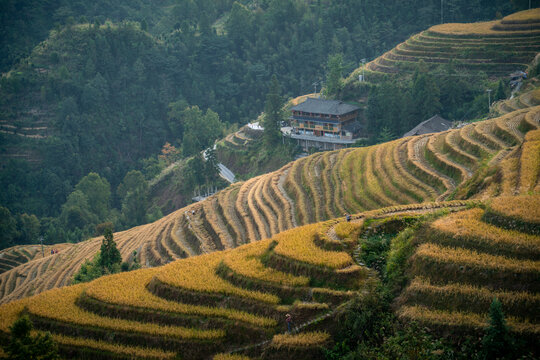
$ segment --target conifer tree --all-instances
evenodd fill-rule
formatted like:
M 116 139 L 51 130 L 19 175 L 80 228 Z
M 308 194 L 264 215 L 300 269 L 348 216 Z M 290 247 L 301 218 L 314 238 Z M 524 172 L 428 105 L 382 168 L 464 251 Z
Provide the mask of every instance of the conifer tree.
M 119 251 L 113 238 L 113 234 L 111 229 L 106 229 L 104 235 L 100 251 L 100 265 L 111 272 L 114 272 L 114 266 L 121 263 L 121 256 Z
M 263 123 L 264 127 L 264 140 L 268 150 L 271 146 L 276 145 L 280 140 L 280 133 L 281 123 L 284 117 L 283 106 L 283 102 L 280 93 L 280 87 L 276 76 L 273 74 L 270 84 L 269 91 L 266 98 L 264 121 Z
M 330 99 L 334 99 L 338 97 L 343 87 L 342 73 L 343 71 L 343 56 L 340 54 L 336 54 L 332 55 L 329 55 L 327 66 L 326 86 L 325 91 L 325 96 Z
M 496 298 L 494 298 L 491 304 L 489 314 L 489 325 L 484 336 L 483 341 L 484 355 L 485 359 L 503 359 L 512 352 L 512 341 L 506 322 L 500 301 Z
M 495 94 L 495 101 L 506 99 L 506 95 L 503 82 L 501 79 L 498 84 L 498 87 Z

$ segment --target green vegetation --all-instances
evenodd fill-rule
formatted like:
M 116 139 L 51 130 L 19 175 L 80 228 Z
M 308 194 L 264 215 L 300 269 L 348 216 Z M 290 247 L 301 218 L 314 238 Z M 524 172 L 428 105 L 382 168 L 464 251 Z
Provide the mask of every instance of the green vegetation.
M 113 238 L 112 230 L 108 227 L 105 231 L 100 250 L 91 261 L 85 261 L 79 270 L 73 277 L 73 284 L 88 282 L 98 278 L 104 275 L 117 273 L 121 271 L 130 271 L 140 268 L 140 265 L 137 260 L 135 252 L 131 265 L 129 262 L 122 262 L 122 258 Z
M 33 325 L 28 316 L 25 315 L 16 320 L 10 327 L 10 338 L 8 343 L 3 347 L 8 359 L 11 360 L 56 360 L 60 358 L 58 355 L 57 346 L 53 340 L 50 333 L 31 335 L 33 329 Z

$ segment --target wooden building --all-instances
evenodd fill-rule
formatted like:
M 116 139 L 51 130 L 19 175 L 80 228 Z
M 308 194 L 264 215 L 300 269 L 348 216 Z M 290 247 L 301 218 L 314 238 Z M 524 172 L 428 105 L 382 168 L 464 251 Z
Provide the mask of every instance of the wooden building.
M 323 150 L 332 150 L 346 147 L 360 139 L 360 135 L 362 127 L 358 119 L 359 107 L 336 100 L 328 100 L 313 98 L 309 98 L 303 102 L 291 108 L 292 112 L 290 119 L 291 126 L 290 137 L 299 141 L 300 145 L 306 150 L 313 147 Z

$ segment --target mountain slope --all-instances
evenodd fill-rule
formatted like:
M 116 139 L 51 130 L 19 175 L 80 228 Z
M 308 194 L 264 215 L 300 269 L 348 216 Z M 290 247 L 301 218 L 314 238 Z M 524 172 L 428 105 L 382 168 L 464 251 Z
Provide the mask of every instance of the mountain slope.
M 496 21 L 473 23 L 461 23 L 437 25 L 410 38 L 366 65 L 366 77 L 368 81 L 384 74 L 401 74 L 412 73 L 419 62 L 423 61 L 430 69 L 452 61 L 457 69 L 467 73 L 473 73 L 481 71 L 493 76 L 505 76 L 516 70 L 526 70 L 529 64 L 540 50 L 540 9 L 533 9 L 516 13 Z M 360 67 L 347 78 L 347 83 L 355 81 L 362 72 Z
M 277 171 L 234 184 L 205 200 L 174 212 L 156 222 L 115 234 L 115 239 L 124 259 L 129 259 L 135 249 L 143 266 L 150 267 L 164 264 L 178 259 L 235 247 L 272 236 L 282 231 L 298 226 L 341 216 L 346 212 L 353 213 L 389 206 L 444 200 L 449 198 L 492 197 L 501 194 L 513 194 L 524 189 L 523 180 L 526 176 L 533 189 L 538 186 L 538 174 L 535 168 L 535 132 L 531 132 L 524 144 L 525 133 L 540 126 L 540 107 L 534 107 L 507 114 L 503 117 L 470 124 L 462 128 L 441 133 L 406 138 L 366 148 L 355 148 L 315 154 L 291 163 Z M 101 242 L 99 237 L 75 245 L 52 256 L 34 260 L 0 275 L 0 290 L 1 302 L 6 302 L 66 284 L 85 259 L 93 257 Z

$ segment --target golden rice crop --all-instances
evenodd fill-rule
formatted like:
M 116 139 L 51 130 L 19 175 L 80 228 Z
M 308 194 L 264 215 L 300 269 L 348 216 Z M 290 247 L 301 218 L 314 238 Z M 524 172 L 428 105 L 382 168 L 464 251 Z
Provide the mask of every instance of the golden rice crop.
M 320 345 L 324 345 L 330 338 L 329 334 L 325 332 L 302 332 L 304 333 L 293 334 L 275 334 L 272 340 L 271 346 L 276 348 L 289 347 L 308 347 Z
M 333 188 L 333 193 L 334 204 L 338 212 L 338 215 L 342 215 L 347 211 L 343 200 L 345 196 L 343 188 L 347 188 L 342 176 L 342 172 L 344 165 L 346 159 L 348 154 L 356 150 L 347 149 L 343 149 L 338 152 L 336 158 L 334 168 L 338 170 L 332 172 Z
M 303 167 L 308 158 L 305 158 L 295 161 L 291 167 L 286 179 L 287 190 L 289 190 L 295 198 L 295 207 L 298 217 L 299 222 L 302 224 L 309 223 L 309 214 L 308 210 L 309 204 L 304 191 L 301 187 L 299 183 L 300 175 L 301 171 L 300 167 Z
M 160 359 L 171 359 L 176 356 L 176 352 L 169 352 L 154 348 L 137 347 L 133 346 L 127 346 L 108 342 L 83 338 L 79 338 L 54 334 L 52 337 L 55 342 L 62 345 L 67 345 L 92 349 L 110 352 L 117 354 L 126 355 L 130 357 Z
M 3 321 L 0 321 L 0 331 L 5 333 L 9 332 L 9 327 L 16 321 L 20 314 L 25 308 L 27 299 L 24 299 L 4 304 L 0 306 L 0 317 Z
M 502 171 L 501 195 L 514 195 L 514 191 L 517 185 L 518 170 L 519 164 L 519 158 L 508 158 L 500 162 L 500 168 Z
M 342 268 L 352 264 L 352 259 L 346 252 L 326 251 L 317 246 L 314 242 L 314 237 L 318 234 L 323 234 L 326 230 L 326 225 L 319 223 L 304 226 L 286 231 L 275 236 L 274 238 L 278 243 L 274 250 L 276 253 L 295 260 L 320 266 L 330 267 L 336 269 Z
M 364 168 L 365 186 L 366 190 L 378 204 L 378 207 L 396 204 L 396 201 L 385 194 L 384 189 L 392 191 L 392 186 L 387 184 L 386 180 L 389 180 L 382 172 L 382 168 L 380 165 L 380 157 L 379 152 L 385 148 L 386 144 L 381 144 L 377 146 L 370 147 L 367 155 L 366 156 L 366 160 Z
M 522 154 L 520 160 L 520 192 L 524 193 L 533 189 L 539 180 L 540 174 L 540 129 L 528 132 L 527 134 L 522 149 Z
M 528 21 L 540 22 L 540 8 L 534 8 L 536 9 L 532 9 L 518 12 L 511 14 L 503 18 L 504 23 L 505 22 L 530 22 Z
M 351 234 L 351 233 L 355 232 L 362 227 L 362 223 L 358 222 L 350 222 L 342 221 L 334 226 L 334 230 L 336 234 L 340 239 L 344 239 L 348 238 Z
M 483 268 L 504 271 L 510 271 L 514 273 L 520 273 L 533 271 L 540 272 L 540 261 L 522 260 L 511 259 L 503 256 L 499 256 L 491 255 L 461 248 L 453 248 L 440 246 L 432 243 L 426 243 L 419 246 L 416 252 L 416 256 L 431 258 L 441 263 L 453 263 L 467 265 L 476 268 Z
M 268 174 L 262 176 L 258 178 L 257 182 L 253 185 L 247 195 L 247 199 L 248 207 L 251 213 L 251 217 L 255 222 L 259 235 L 259 239 L 265 239 L 271 236 L 271 228 L 267 230 L 266 222 L 266 218 L 270 219 L 274 219 L 273 213 L 266 214 L 265 211 L 266 207 L 260 198 L 261 194 L 260 190 L 265 178 L 269 176 Z
M 293 216 L 292 212 L 291 203 L 285 196 L 280 189 L 279 184 L 280 179 L 285 171 L 289 169 L 290 165 L 287 165 L 278 172 L 276 174 L 272 179 L 270 190 L 276 198 L 277 203 L 281 205 L 278 213 L 283 216 L 282 227 L 282 232 L 286 229 L 294 227 L 293 220 Z
M 485 328 L 488 324 L 488 315 L 480 315 L 475 313 L 455 311 L 448 311 L 432 309 L 422 306 L 402 306 L 398 311 L 398 316 L 405 319 L 431 323 L 435 324 L 455 326 L 461 326 L 479 328 Z M 507 317 L 506 319 L 508 324 L 514 331 L 519 332 L 540 333 L 540 325 L 536 324 L 532 324 L 526 321 L 519 320 L 512 317 Z
M 247 356 L 235 354 L 216 354 L 215 356 L 214 354 L 213 360 L 250 360 L 251 358 Z
M 198 305 L 185 304 L 173 301 L 168 301 L 149 292 L 146 287 L 151 280 L 160 269 L 154 268 L 152 269 L 146 269 L 124 273 L 101 278 L 90 283 L 86 289 L 86 294 L 92 298 L 111 304 L 144 308 L 154 310 L 191 315 L 210 317 L 220 317 L 248 323 L 258 326 L 270 327 L 277 325 L 275 320 L 232 309 L 202 306 Z
M 218 293 L 248 298 L 254 300 L 273 304 L 277 304 L 280 300 L 277 296 L 256 291 L 252 291 L 237 287 L 222 279 L 216 275 L 215 270 L 227 251 L 233 251 L 233 249 L 221 252 L 213 253 L 180 260 L 162 267 L 156 275 L 157 279 L 172 286 L 199 292 Z
M 404 145 L 408 148 L 408 142 L 412 140 L 410 137 L 404 140 L 402 139 L 395 141 L 395 146 L 393 146 L 391 160 L 385 160 L 386 167 L 395 179 L 398 186 L 402 186 L 412 193 L 416 194 L 421 200 L 426 200 L 435 199 L 438 193 L 430 186 L 421 181 L 410 173 L 406 167 L 403 164 L 400 158 L 402 146 Z
M 255 279 L 266 282 L 271 282 L 289 286 L 307 286 L 309 282 L 309 278 L 302 276 L 298 276 L 288 273 L 281 272 L 265 266 L 261 263 L 260 258 L 265 252 L 272 240 L 268 239 L 239 247 L 232 251 L 224 255 L 224 263 L 234 271 L 239 274 L 246 277 Z
M 246 209 L 244 204 L 244 200 L 247 194 L 258 178 L 256 177 L 245 182 L 240 188 L 237 196 L 235 205 L 240 217 L 242 217 L 245 223 L 245 228 L 247 237 L 246 241 L 251 242 L 257 240 L 257 237 L 255 229 L 255 224 L 251 221 L 252 216 Z
M 268 220 L 275 223 L 273 233 L 277 233 L 283 231 L 287 228 L 286 223 L 284 217 L 284 211 L 280 207 L 276 201 L 271 194 L 271 189 L 276 173 L 272 173 L 267 180 L 262 188 L 262 200 L 268 204 L 269 210 L 276 216 Z
M 80 284 L 60 289 L 54 289 L 29 299 L 27 305 L 29 313 L 45 318 L 65 323 L 102 328 L 117 331 L 136 332 L 159 336 L 166 336 L 187 339 L 199 340 L 224 338 L 225 334 L 224 330 L 202 330 L 191 328 L 172 326 L 166 326 L 149 323 L 142 323 L 134 321 L 104 317 L 95 314 L 81 309 L 75 303 L 77 299 L 85 288 L 86 284 Z
M 432 223 L 432 228 L 456 237 L 472 238 L 495 244 L 506 244 L 518 248 L 524 248 L 533 253 L 540 254 L 540 242 L 537 236 L 521 233 L 517 231 L 503 229 L 493 225 L 482 222 L 481 219 L 484 212 L 480 207 L 468 210 L 459 212 L 438 219 Z
M 323 210 L 321 203 L 321 197 L 320 199 L 321 191 L 318 182 L 320 175 L 317 169 L 320 163 L 322 154 L 321 152 L 310 157 L 309 160 L 303 168 L 302 175 L 302 180 L 309 188 L 310 197 L 313 202 L 313 209 L 312 213 L 315 221 L 321 221 L 322 219 L 321 213 Z
M 331 180 L 331 172 L 333 169 L 333 165 L 330 160 L 331 155 L 334 159 L 336 152 L 324 152 L 322 159 L 322 172 L 321 174 L 323 187 L 322 192 L 324 197 L 323 201 L 327 219 L 328 218 L 332 218 L 335 216 L 333 208 L 333 188 Z
M 394 149 L 400 142 L 394 141 L 383 144 L 378 147 L 375 159 L 376 174 L 382 183 L 387 192 L 389 192 L 402 203 L 412 203 L 417 202 L 417 198 L 420 199 L 422 198 L 415 194 L 416 198 L 411 197 L 411 193 L 415 192 L 410 190 L 410 184 L 399 176 L 397 173 L 397 169 L 394 167 L 392 154 Z
M 493 198 L 489 205 L 490 209 L 504 216 L 517 218 L 532 223 L 540 223 L 540 194 L 535 194 L 533 195 L 528 195 L 504 197 Z
M 449 294 L 457 294 L 461 297 L 466 297 L 475 301 L 481 300 L 487 302 L 491 302 L 495 297 L 501 301 L 503 306 L 517 302 L 522 302 L 534 304 L 540 301 L 540 294 L 533 294 L 528 292 L 508 291 L 494 291 L 489 288 L 460 283 L 452 283 L 441 285 L 432 284 L 429 279 L 416 276 L 411 282 L 407 288 L 407 291 L 417 291 L 423 293 L 428 292 L 443 297 L 449 296 Z M 486 312 L 489 310 L 486 307 Z
M 219 192 L 218 195 L 219 203 L 222 209 L 226 222 L 230 225 L 233 230 L 234 234 L 232 232 L 231 236 L 235 237 L 236 233 L 236 243 L 241 243 L 241 237 L 243 232 L 239 223 L 234 214 L 234 206 L 235 202 L 231 199 L 235 191 L 239 185 L 233 184 L 224 190 Z
M 499 21 L 491 21 L 487 22 L 463 23 L 449 23 L 432 26 L 429 30 L 431 32 L 444 34 L 461 35 L 465 35 L 469 34 L 476 35 L 488 35 L 501 34 L 500 31 L 493 30 L 493 26 L 500 23 Z

